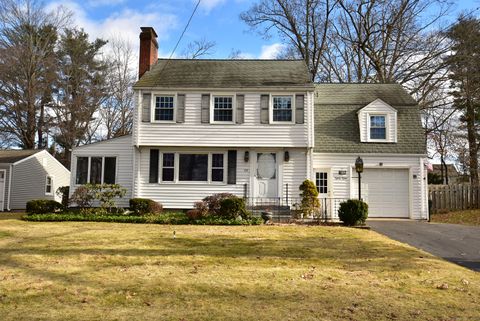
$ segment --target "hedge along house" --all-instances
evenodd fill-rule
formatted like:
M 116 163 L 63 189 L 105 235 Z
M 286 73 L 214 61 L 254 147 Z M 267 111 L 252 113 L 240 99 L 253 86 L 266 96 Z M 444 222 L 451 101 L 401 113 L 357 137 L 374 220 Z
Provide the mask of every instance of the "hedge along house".
M 36 199 L 41 199 L 61 201 L 61 196 L 56 194 L 57 187 L 69 186 L 70 182 L 70 171 L 67 169 L 50 154 L 44 150 L 0 150 L 0 211 L 15 210 L 22 210 L 26 208 L 26 203 L 31 200 Z
M 298 186 L 307 178 L 314 180 L 324 201 L 324 209 L 333 217 L 339 201 L 356 197 L 352 167 L 356 157 L 360 154 L 366 161 L 365 184 L 373 216 L 392 216 L 416 218 L 426 218 L 426 186 L 422 182 L 425 143 L 418 140 L 422 135 L 419 112 L 415 102 L 397 85 L 378 86 L 362 85 L 364 89 L 356 94 L 356 85 L 316 85 L 311 82 L 305 62 L 298 60 L 211 60 L 157 59 L 158 46 L 153 28 L 143 28 L 140 37 L 139 81 L 134 85 L 135 97 L 134 123 L 132 135 L 75 148 L 72 153 L 72 168 L 71 191 L 85 183 L 117 183 L 127 188 L 128 194 L 118 205 L 126 206 L 130 197 L 145 197 L 161 202 L 165 208 L 185 209 L 192 208 L 194 202 L 215 193 L 227 192 L 246 197 L 251 201 L 291 206 L 300 193 Z M 398 185 L 405 193 L 409 211 L 388 208 L 390 194 L 381 195 L 386 200 L 378 201 L 375 186 L 379 184 L 395 189 L 386 183 L 397 179 L 396 168 L 400 178 L 408 181 L 408 186 Z M 380 162 L 393 171 L 380 173 L 380 181 L 375 181 L 378 172 L 372 171 Z M 412 139 L 418 146 L 414 152 L 399 148 Z M 402 122 L 413 120 L 404 116 L 405 112 L 413 118 L 415 126 L 405 128 Z M 399 105 L 390 95 L 397 96 L 409 103 Z M 336 88 L 346 96 L 336 95 Z M 377 146 L 390 146 L 381 150 Z

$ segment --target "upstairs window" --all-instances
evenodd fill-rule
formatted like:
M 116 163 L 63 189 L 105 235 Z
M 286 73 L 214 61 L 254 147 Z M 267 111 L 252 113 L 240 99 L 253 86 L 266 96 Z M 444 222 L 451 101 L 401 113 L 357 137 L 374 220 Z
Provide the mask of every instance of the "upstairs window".
M 384 115 L 373 115 L 375 116 L 370 116 L 370 139 L 375 140 L 385 140 L 386 138 L 386 116 Z
M 233 97 L 229 96 L 224 97 L 220 96 L 215 96 L 214 98 L 213 105 L 214 103 L 213 110 L 213 121 L 216 122 L 233 122 Z
M 292 97 L 290 96 L 274 96 L 273 99 L 273 121 L 276 122 L 292 122 Z
M 174 119 L 174 96 L 156 96 L 155 99 L 155 105 L 154 120 L 157 121 L 173 121 Z

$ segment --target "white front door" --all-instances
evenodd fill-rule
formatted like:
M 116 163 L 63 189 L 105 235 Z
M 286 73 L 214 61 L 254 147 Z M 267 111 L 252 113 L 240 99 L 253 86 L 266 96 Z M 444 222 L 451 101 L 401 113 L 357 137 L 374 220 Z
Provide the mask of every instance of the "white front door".
M 0 211 L 2 211 L 5 209 L 4 206 L 5 186 L 6 174 L 6 171 L 4 170 L 0 170 Z
M 277 197 L 277 162 L 275 153 L 257 153 L 256 170 L 256 197 L 264 198 L 271 197 Z

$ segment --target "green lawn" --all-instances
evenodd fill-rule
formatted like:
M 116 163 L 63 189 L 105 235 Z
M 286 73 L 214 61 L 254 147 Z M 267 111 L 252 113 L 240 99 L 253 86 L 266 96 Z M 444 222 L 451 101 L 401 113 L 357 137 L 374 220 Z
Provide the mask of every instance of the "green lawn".
M 476 209 L 477 210 L 468 210 L 452 212 L 441 214 L 432 214 L 430 218 L 432 222 L 441 223 L 461 224 L 465 225 L 480 226 L 480 210 Z
M 372 231 L 337 227 L 269 226 L 230 227 L 141 225 L 106 223 L 36 223 L 13 220 L 1 220 L 0 225 L 0 320 L 287 320 L 478 320 L 480 313 L 480 274 L 452 264 L 410 247 L 388 239 Z M 174 229 L 177 237 L 172 239 Z

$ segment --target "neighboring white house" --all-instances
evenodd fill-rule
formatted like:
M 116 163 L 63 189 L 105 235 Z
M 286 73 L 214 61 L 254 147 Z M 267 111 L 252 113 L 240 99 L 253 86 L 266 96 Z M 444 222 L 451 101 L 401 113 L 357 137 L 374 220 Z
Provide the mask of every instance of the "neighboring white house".
M 70 185 L 70 171 L 64 167 L 61 163 L 45 150 L 0 150 L 0 211 L 25 209 L 28 201 L 35 199 L 44 199 L 61 201 L 61 196 L 56 194 L 56 190 L 60 187 Z
M 426 148 L 417 103 L 398 85 L 338 84 L 313 84 L 305 64 L 302 60 L 215 60 L 157 59 L 156 34 L 152 28 L 143 28 L 140 37 L 140 78 L 134 87 L 135 95 L 134 126 L 132 135 L 74 148 L 72 155 L 71 193 L 78 186 L 87 182 L 119 183 L 129 191 L 119 205 L 126 206 L 130 197 L 145 197 L 161 202 L 165 208 L 192 208 L 194 202 L 215 193 L 228 192 L 257 201 L 278 199 L 288 203 L 299 197 L 299 185 L 307 178 L 315 181 L 327 210 L 334 217 L 339 201 L 358 197 L 358 177 L 354 169 L 355 158 L 362 156 L 365 166 L 362 182 L 362 197 L 370 204 L 370 217 L 402 217 L 420 219 L 427 219 L 427 184 L 424 166 Z

